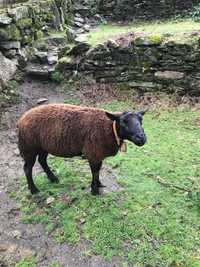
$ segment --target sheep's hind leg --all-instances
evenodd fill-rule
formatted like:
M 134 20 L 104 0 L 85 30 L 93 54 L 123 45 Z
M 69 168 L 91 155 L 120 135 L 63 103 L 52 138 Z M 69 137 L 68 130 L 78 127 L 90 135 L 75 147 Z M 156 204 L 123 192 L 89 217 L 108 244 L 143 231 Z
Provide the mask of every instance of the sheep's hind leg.
M 96 164 L 90 163 L 90 167 L 92 172 L 92 178 L 91 189 L 91 193 L 94 195 L 99 195 L 100 193 L 99 187 L 100 189 L 100 187 L 104 187 L 101 183 L 99 179 L 99 174 L 102 164 L 102 162 Z
M 39 191 L 35 185 L 32 177 L 32 170 L 36 160 L 36 155 L 30 158 L 26 159 L 25 158 L 24 170 L 27 180 L 29 191 L 30 189 L 31 194 L 35 194 L 35 193 L 39 192 Z
M 47 175 L 48 179 L 52 182 L 57 183 L 59 182 L 58 178 L 56 177 L 49 167 L 47 163 L 47 159 L 48 153 L 46 152 L 42 152 L 44 153 L 40 153 L 38 159 L 39 162 L 44 171 Z

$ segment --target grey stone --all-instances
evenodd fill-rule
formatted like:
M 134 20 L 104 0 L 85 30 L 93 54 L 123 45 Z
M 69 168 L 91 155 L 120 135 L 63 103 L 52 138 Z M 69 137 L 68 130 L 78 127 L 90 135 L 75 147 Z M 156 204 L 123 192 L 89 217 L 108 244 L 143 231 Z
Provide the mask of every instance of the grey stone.
M 83 34 L 81 35 L 80 35 L 75 38 L 75 42 L 77 43 L 81 43 L 84 42 L 84 44 L 87 40 L 87 36 Z
M 72 42 L 74 41 L 77 36 L 76 31 L 76 30 L 71 27 L 68 27 L 66 33 L 69 41 Z
M 71 55 L 75 56 L 84 54 L 91 48 L 90 44 L 89 44 L 85 42 L 81 42 L 79 43 L 73 47 L 69 53 L 69 55 Z
M 29 53 L 27 49 L 25 48 L 21 48 L 23 49 L 19 49 L 17 53 L 18 57 L 18 63 L 20 67 L 24 68 L 26 65 L 29 57 Z
M 75 21 L 74 21 L 73 25 L 79 28 L 83 27 L 83 23 Z
M 6 50 L 14 49 L 18 49 L 17 50 L 21 48 L 21 43 L 18 41 L 6 41 L 4 42 L 0 42 L 0 48 L 2 48 Z
M 11 59 L 15 57 L 17 53 L 16 49 L 12 49 L 5 51 L 4 55 L 8 58 Z
M 179 80 L 184 78 L 184 74 L 183 72 L 171 71 L 158 71 L 155 73 L 155 77 L 162 80 Z
M 47 102 L 49 100 L 46 98 L 41 98 L 39 99 L 38 99 L 36 103 L 38 104 L 36 105 L 40 105 Z
M 3 14 L 4 15 L 0 15 L 0 25 L 7 25 L 11 24 L 12 20 L 13 19 L 9 17 Z
M 163 40 L 161 37 L 157 36 L 153 37 L 155 36 L 142 36 L 144 37 L 138 36 L 140 37 L 136 37 L 134 40 L 134 44 L 137 46 L 156 46 L 161 45 L 161 44 Z
M 47 57 L 47 60 L 50 65 L 56 64 L 58 61 L 58 54 L 56 53 L 57 54 L 53 53 L 49 53 Z
M 8 14 L 16 21 L 18 21 L 20 19 L 24 18 L 28 18 L 29 16 L 28 7 L 26 6 L 21 5 L 21 6 L 14 8 L 8 10 Z
M 155 84 L 152 82 L 143 82 L 137 81 L 139 82 L 129 82 L 128 85 L 133 88 L 155 88 Z
M 90 26 L 89 24 L 85 24 L 84 23 L 83 28 L 86 32 L 89 32 L 91 27 Z
M 28 64 L 30 65 L 26 66 L 25 70 L 28 75 L 39 76 L 49 77 L 51 73 L 55 71 L 55 66 L 43 65 L 42 66 L 38 64 Z
M 106 19 L 99 14 L 95 14 L 97 15 L 94 15 L 94 19 L 99 23 L 107 24 L 105 23 L 107 23 Z
M 15 61 L 11 61 L 11 60 L 3 56 L 3 55 L 0 51 L 0 92 L 2 89 L 6 84 L 14 75 L 15 74 L 17 69 L 17 65 Z
M 112 49 L 113 48 L 114 49 L 119 48 L 119 44 L 114 40 L 110 39 L 109 41 L 108 39 L 107 46 L 107 47 Z
M 47 63 L 47 57 L 48 53 L 45 51 L 36 51 L 34 55 L 37 57 L 35 58 L 38 58 L 41 63 Z
M 78 22 L 82 24 L 85 22 L 84 18 L 79 15 L 80 16 L 75 16 L 74 18 L 74 22 Z
M 83 34 L 85 32 L 84 28 L 80 28 L 76 30 L 76 34 Z

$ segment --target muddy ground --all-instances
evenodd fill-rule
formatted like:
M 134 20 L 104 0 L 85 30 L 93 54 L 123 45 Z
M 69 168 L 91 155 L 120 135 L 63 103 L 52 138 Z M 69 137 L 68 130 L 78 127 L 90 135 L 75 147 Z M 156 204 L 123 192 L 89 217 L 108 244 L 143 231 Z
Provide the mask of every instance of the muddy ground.
M 71 247 L 66 243 L 62 245 L 56 244 L 54 240 L 49 236 L 45 232 L 42 225 L 38 225 L 24 224 L 20 221 L 21 213 L 14 200 L 9 197 L 9 192 L 19 189 L 19 177 L 23 175 L 23 162 L 19 154 L 17 147 L 16 122 L 18 117 L 26 110 L 36 105 L 38 99 L 43 98 L 47 98 L 49 103 L 63 102 L 67 97 L 75 99 L 83 99 L 80 101 L 87 105 L 87 99 L 93 100 L 94 89 L 89 92 L 85 91 L 85 97 L 80 91 L 64 93 L 58 89 L 56 85 L 46 82 L 27 80 L 20 86 L 19 90 L 23 100 L 18 104 L 6 109 L 1 117 L 0 130 L 0 267 L 14 266 L 21 258 L 35 256 L 37 257 L 37 266 L 45 267 L 50 265 L 55 261 L 64 267 L 71 266 L 93 267 L 114 266 L 120 266 L 117 260 L 111 263 L 109 263 L 99 256 L 94 255 L 87 258 L 81 256 L 81 252 L 87 247 L 87 242 L 83 241 L 76 247 Z M 114 176 L 104 168 L 102 175 L 102 180 L 107 187 L 106 191 L 119 189 Z M 38 165 L 35 172 L 41 172 Z

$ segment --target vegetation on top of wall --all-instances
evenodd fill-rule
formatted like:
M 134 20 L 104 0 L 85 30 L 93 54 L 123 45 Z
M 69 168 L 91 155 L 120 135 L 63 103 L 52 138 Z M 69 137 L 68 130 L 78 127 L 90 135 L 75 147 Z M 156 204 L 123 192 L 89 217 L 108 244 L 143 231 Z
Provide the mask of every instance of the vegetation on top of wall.
M 106 41 L 109 39 L 116 38 L 120 35 L 132 32 L 134 34 L 145 34 L 162 35 L 168 38 L 175 40 L 183 40 L 187 39 L 191 40 L 191 36 L 189 34 L 195 31 L 199 31 L 200 27 L 200 22 L 194 21 L 190 19 L 186 19 L 184 20 L 177 20 L 179 21 L 172 20 L 161 22 L 157 21 L 151 22 L 136 22 L 125 25 L 123 24 L 115 24 L 101 25 L 94 30 L 87 34 L 86 35 L 89 43 L 94 46 L 98 44 Z

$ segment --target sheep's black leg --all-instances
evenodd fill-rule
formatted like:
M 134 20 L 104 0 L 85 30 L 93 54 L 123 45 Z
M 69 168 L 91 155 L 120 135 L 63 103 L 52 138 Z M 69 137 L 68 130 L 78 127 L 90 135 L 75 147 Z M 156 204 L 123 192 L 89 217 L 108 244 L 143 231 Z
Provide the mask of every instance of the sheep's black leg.
M 91 193 L 94 195 L 99 195 L 100 193 L 99 188 L 103 186 L 99 180 L 99 172 L 101 168 L 102 164 L 102 162 L 96 164 L 90 163 L 90 167 L 92 172 L 92 178 L 91 189 Z
M 58 179 L 54 174 L 49 167 L 47 163 L 47 159 L 48 153 L 46 152 L 42 152 L 44 153 L 40 153 L 38 159 L 38 160 L 44 171 L 47 175 L 48 179 L 52 182 L 54 182 L 58 183 L 59 181 Z
M 34 156 L 28 159 L 25 159 L 24 170 L 27 180 L 29 190 L 31 191 L 31 194 L 35 194 L 35 193 L 39 192 L 39 191 L 35 185 L 33 181 L 32 174 L 32 169 L 34 165 L 36 160 L 36 156 Z

